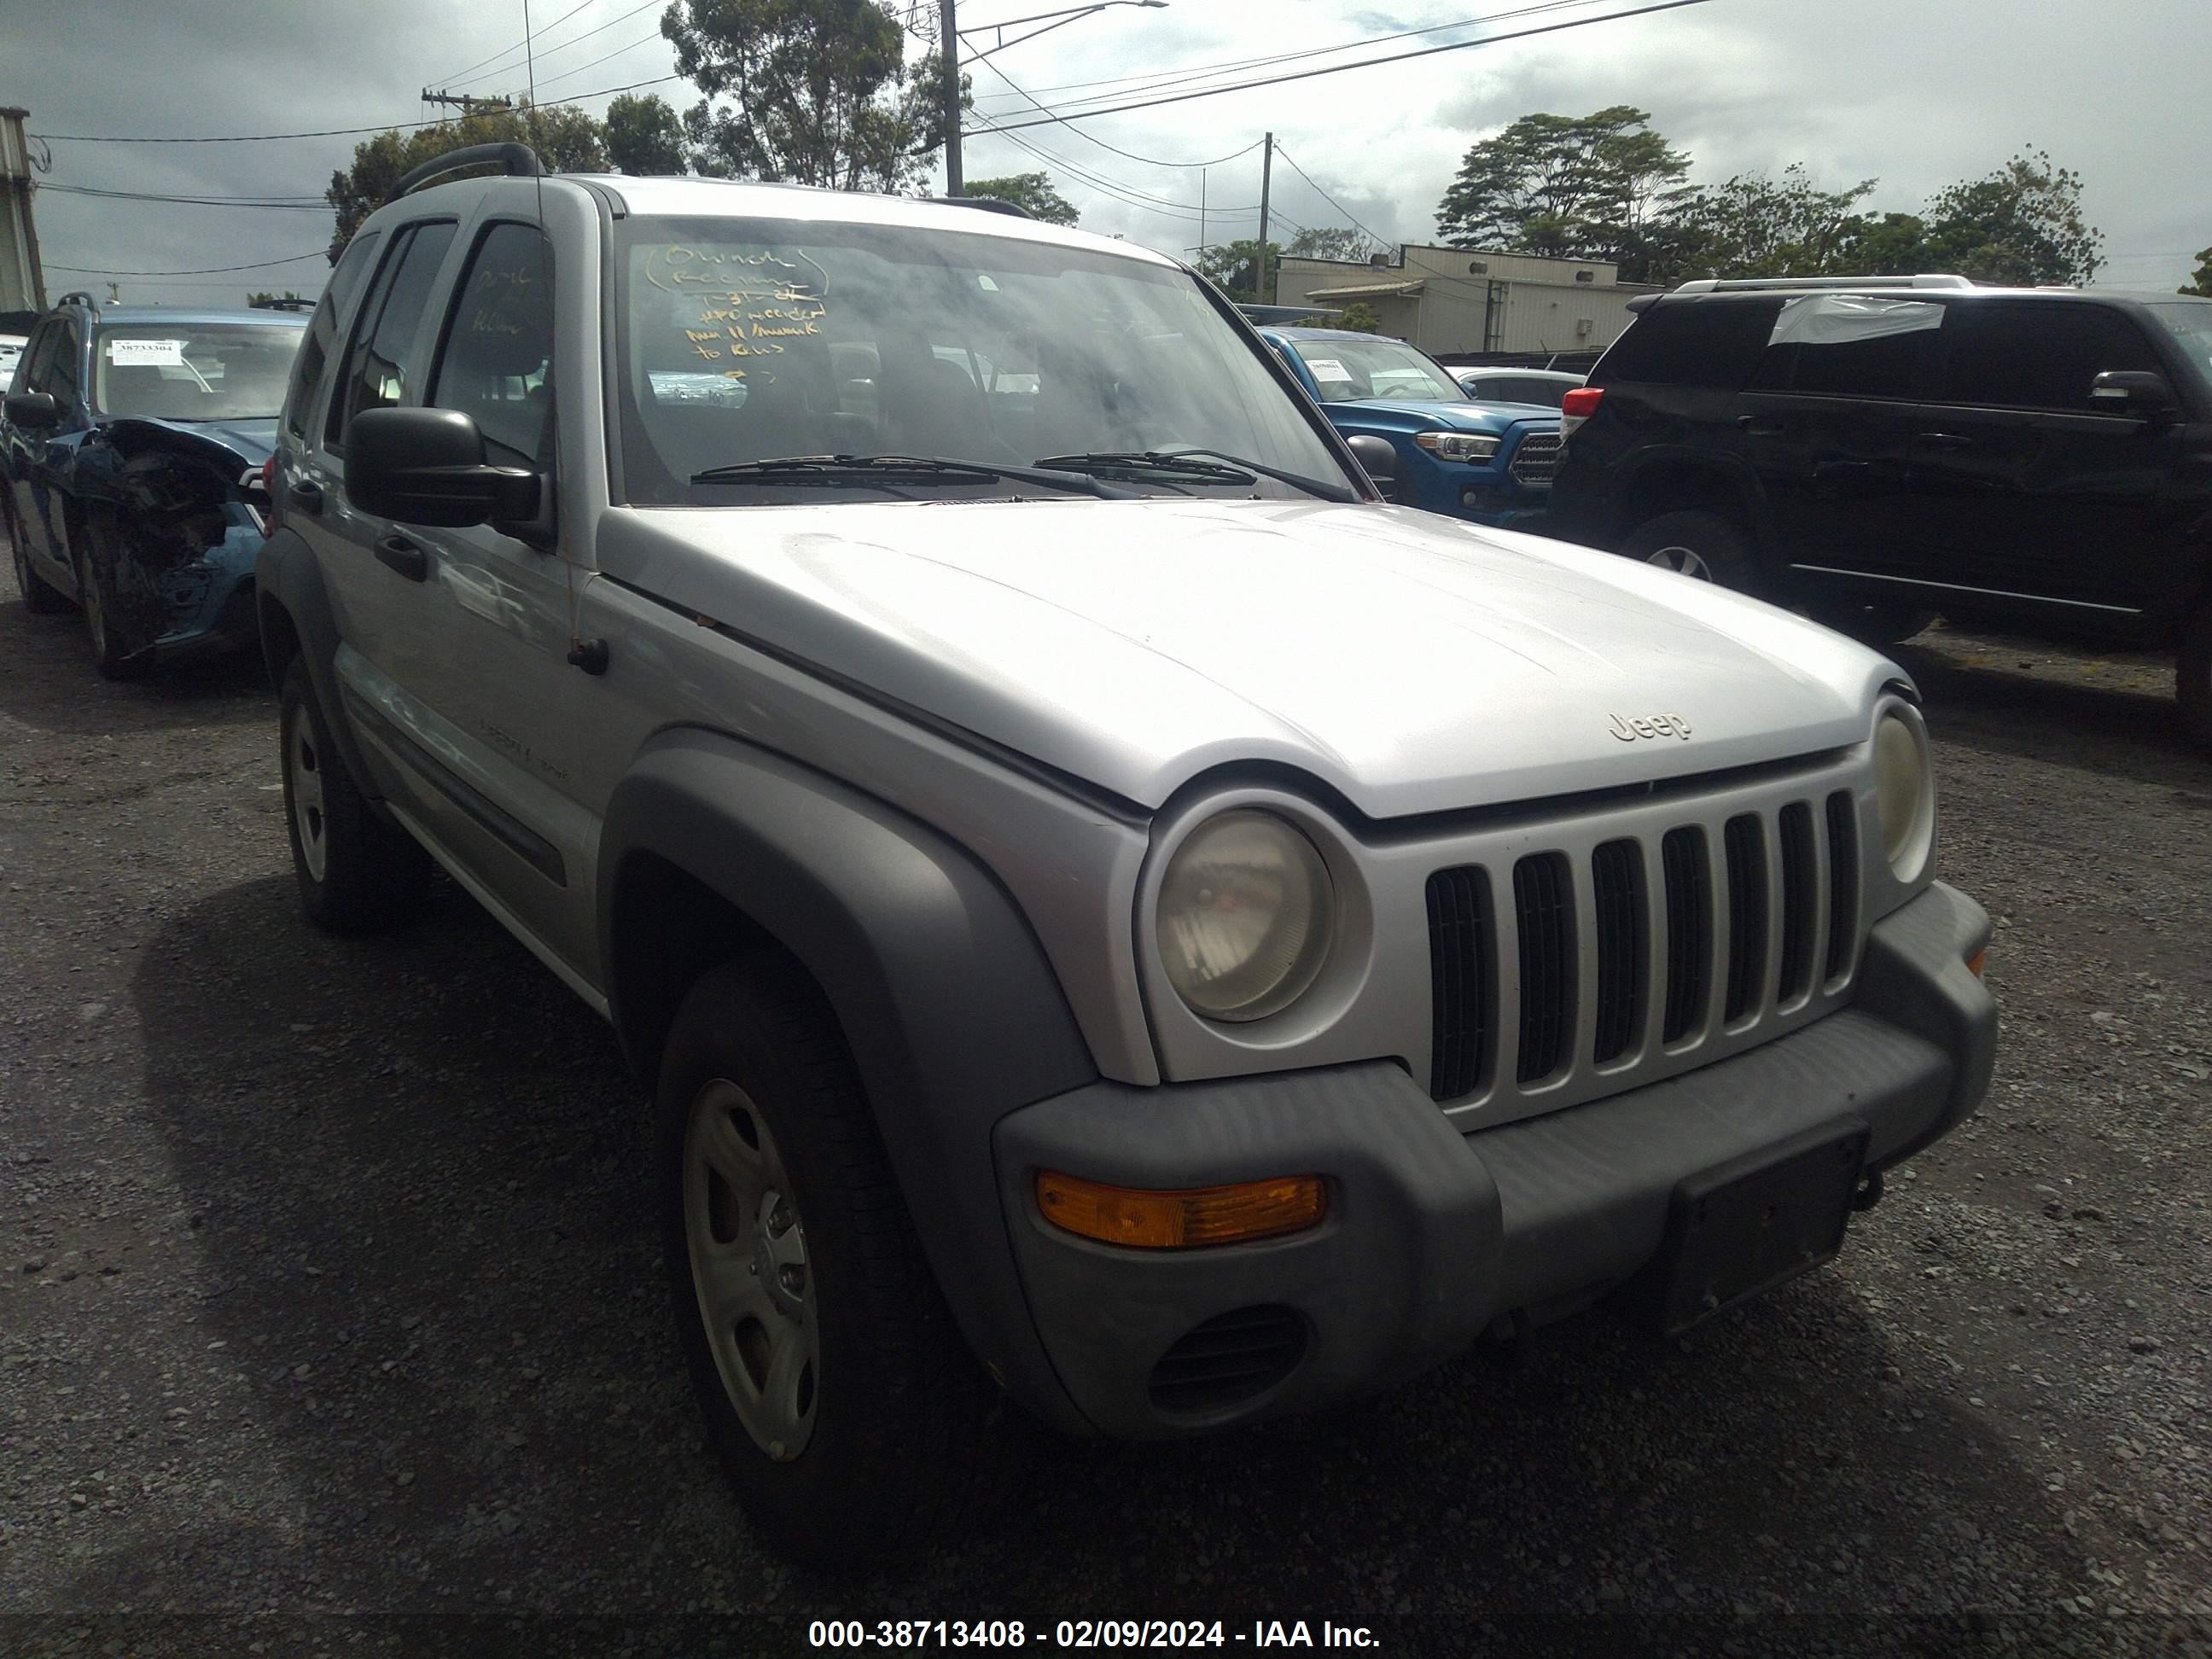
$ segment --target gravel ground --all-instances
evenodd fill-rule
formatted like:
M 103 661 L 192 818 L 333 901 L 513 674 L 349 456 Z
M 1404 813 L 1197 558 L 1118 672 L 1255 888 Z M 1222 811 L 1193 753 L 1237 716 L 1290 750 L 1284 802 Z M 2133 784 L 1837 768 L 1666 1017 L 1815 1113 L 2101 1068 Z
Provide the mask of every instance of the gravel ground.
M 319 936 L 296 910 L 282 826 L 272 697 L 249 661 L 112 686 L 93 676 L 75 617 L 33 618 L 0 586 L 0 867 L 8 998 L 0 1024 L 0 1649 L 58 1652 L 471 1650 L 801 1651 L 809 1618 L 1224 1618 L 1232 1649 L 1260 1618 L 1370 1625 L 1395 1651 L 1537 1650 L 2140 1652 L 2212 1651 L 2212 1388 L 2206 1111 L 2212 1084 L 2212 769 L 2172 735 L 2165 666 L 1940 633 L 1903 652 L 1929 694 L 1946 810 L 1943 870 L 2000 918 L 1989 976 L 2005 1008 L 1999 1079 L 1980 1116 L 1910 1169 L 1832 1268 L 1670 1345 L 1592 1316 L 1547 1331 L 1516 1370 L 1473 1358 L 1332 1417 L 1168 1449 L 1081 1445 L 1037 1434 L 1018 1498 L 898 1575 L 848 1583 L 790 1571 L 761 1554 L 704 1461 L 664 1306 L 640 1158 L 641 1104 L 608 1031 L 455 890 L 405 935 L 362 944 Z

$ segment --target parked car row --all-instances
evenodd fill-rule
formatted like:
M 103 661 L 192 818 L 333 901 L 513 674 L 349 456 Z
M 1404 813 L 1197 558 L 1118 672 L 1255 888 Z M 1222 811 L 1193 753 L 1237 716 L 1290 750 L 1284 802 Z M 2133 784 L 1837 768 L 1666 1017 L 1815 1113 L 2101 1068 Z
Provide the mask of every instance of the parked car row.
M 653 1176 L 672 1310 L 710 1443 L 753 1522 L 779 1549 L 844 1565 L 918 1542 L 972 1503 L 1004 1398 L 1071 1432 L 1168 1438 L 1325 1407 L 1601 1301 L 1670 1333 L 1828 1261 L 1893 1168 L 1975 1109 L 1993 1064 L 1987 915 L 1939 879 L 1930 753 L 1910 680 L 1874 651 L 1788 613 L 1651 568 L 1465 521 L 1520 508 L 1515 466 L 1559 421 L 1530 405 L 1479 405 L 1420 354 L 1341 332 L 1251 329 L 1219 293 L 1171 258 L 1004 210 L 724 181 L 542 175 L 528 149 L 460 151 L 404 178 L 347 246 L 306 330 L 279 419 L 253 599 L 279 702 L 285 818 L 305 912 L 339 933 L 404 917 L 434 860 L 616 1030 L 656 1113 Z M 1359 457 L 1450 517 L 1386 504 Z

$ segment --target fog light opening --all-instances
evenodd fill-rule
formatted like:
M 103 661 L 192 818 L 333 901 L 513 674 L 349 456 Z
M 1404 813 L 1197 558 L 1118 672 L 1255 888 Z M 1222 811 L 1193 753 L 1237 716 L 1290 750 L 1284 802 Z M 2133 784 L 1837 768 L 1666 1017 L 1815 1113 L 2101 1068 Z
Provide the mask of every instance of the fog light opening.
M 1079 1236 L 1129 1248 L 1160 1249 L 1188 1249 L 1247 1242 L 1300 1231 L 1318 1224 L 1326 1217 L 1326 1190 L 1319 1176 L 1292 1176 L 1192 1189 L 1137 1189 L 1091 1182 L 1056 1171 L 1042 1170 L 1034 1182 L 1039 1212 L 1053 1225 Z

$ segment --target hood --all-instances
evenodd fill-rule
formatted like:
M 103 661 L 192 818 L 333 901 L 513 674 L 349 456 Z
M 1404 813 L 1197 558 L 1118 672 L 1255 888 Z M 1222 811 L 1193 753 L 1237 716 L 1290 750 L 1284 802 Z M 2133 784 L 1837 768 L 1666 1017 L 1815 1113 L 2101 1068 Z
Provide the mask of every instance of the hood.
M 257 466 L 276 452 L 278 418 L 203 421 L 173 420 L 141 416 L 114 418 L 106 423 L 110 434 L 127 446 L 134 435 L 143 441 L 154 433 L 194 441 L 197 444 L 219 446 L 234 453 L 246 464 Z
M 1483 403 L 1368 398 L 1323 406 L 1326 411 L 1368 411 L 1397 418 L 1414 428 L 1440 428 L 1453 430 L 1499 435 L 1517 425 L 1547 428 L 1558 425 L 1558 412 L 1528 406 Z
M 1637 562 L 1404 508 L 1288 501 L 1075 499 L 1035 501 L 862 502 L 724 509 L 610 509 L 596 540 L 604 574 L 1149 808 L 1206 769 L 1237 762 L 1276 762 L 1316 776 L 1374 819 L 1507 803 L 1775 760 L 1864 740 L 1870 697 L 1899 671 L 1864 647 L 1772 607 Z M 1675 715 L 1690 735 L 1620 738 L 1614 721 Z

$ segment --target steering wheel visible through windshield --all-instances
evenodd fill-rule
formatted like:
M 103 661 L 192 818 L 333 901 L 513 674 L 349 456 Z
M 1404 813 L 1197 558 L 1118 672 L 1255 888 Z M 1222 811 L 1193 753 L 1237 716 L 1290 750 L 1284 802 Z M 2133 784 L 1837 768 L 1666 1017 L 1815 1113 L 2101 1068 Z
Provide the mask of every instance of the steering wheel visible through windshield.
M 1467 395 L 1451 376 L 1416 349 L 1401 343 L 1346 337 L 1297 340 L 1290 343 L 1313 376 L 1322 402 L 1389 398 L 1430 402 L 1468 402 Z
M 617 223 L 618 436 L 627 498 L 639 504 L 745 505 L 805 488 L 808 500 L 880 498 L 895 483 L 821 468 L 805 475 L 754 465 L 796 457 L 925 457 L 991 467 L 1082 466 L 1135 493 L 1297 496 L 1314 494 L 1261 472 L 1165 464 L 1164 452 L 1195 450 L 1349 489 L 1345 471 L 1328 444 L 1188 273 L 1139 257 L 981 232 L 811 221 L 636 218 Z M 1007 495 L 1007 481 L 941 471 L 923 483 L 910 471 L 896 474 L 896 489 Z

